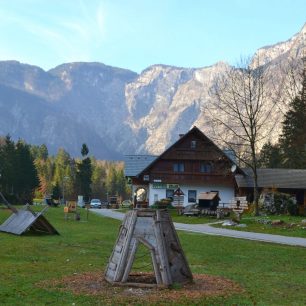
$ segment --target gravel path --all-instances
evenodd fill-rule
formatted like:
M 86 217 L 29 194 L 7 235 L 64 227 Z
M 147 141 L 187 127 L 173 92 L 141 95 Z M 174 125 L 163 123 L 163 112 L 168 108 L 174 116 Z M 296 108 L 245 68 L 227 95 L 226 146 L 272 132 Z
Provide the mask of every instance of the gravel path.
M 241 231 L 218 228 L 213 227 L 208 224 L 192 224 L 174 223 L 175 229 L 180 230 L 205 234 L 236 238 L 244 239 L 253 240 L 272 243 L 282 244 L 296 246 L 306 247 L 306 238 L 292 237 L 277 235 L 258 233 Z M 125 214 L 114 210 L 106 209 L 90 209 L 94 212 L 103 216 L 112 218 L 122 220 Z

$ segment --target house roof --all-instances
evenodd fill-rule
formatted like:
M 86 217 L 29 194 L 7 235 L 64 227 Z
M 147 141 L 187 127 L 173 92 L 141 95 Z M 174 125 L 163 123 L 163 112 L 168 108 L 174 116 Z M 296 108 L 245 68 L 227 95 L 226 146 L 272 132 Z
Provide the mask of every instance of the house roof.
M 126 155 L 124 156 L 125 168 L 125 176 L 130 177 L 134 177 L 150 164 L 157 158 L 157 156 L 149 155 Z
M 154 160 L 141 170 L 138 174 L 144 173 L 147 170 L 152 166 L 159 160 L 169 151 L 176 145 L 180 143 L 192 133 L 198 133 L 201 137 L 206 139 L 215 146 L 217 150 L 219 150 L 222 155 L 226 157 L 229 161 L 237 166 L 237 171 L 241 173 L 243 173 L 242 169 L 236 164 L 234 160 L 232 160 L 232 153 L 227 152 L 227 154 L 223 151 L 210 139 L 198 128 L 195 125 L 193 128 L 189 130 L 186 134 L 182 135 L 179 139 L 164 151 L 161 155 L 157 156 Z
M 219 198 L 218 193 L 216 192 L 201 192 L 203 193 L 199 193 L 198 199 L 201 200 L 214 200 L 216 198 L 220 199 Z
M 267 169 L 262 168 L 257 170 L 258 178 L 258 187 L 263 188 L 270 188 L 274 187 L 277 188 L 300 189 L 306 189 L 306 169 L 271 169 L 267 168 Z M 245 176 L 241 175 L 236 175 L 235 177 L 237 184 L 239 188 L 252 188 L 254 185 L 252 170 L 248 168 L 249 169 L 243 169 L 246 175 Z

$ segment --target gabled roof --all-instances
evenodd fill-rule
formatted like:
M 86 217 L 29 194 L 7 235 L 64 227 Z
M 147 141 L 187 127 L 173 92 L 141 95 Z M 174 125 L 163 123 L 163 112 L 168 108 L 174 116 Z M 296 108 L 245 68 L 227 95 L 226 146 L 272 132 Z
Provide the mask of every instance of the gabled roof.
M 300 189 L 306 189 L 306 169 L 277 169 L 261 168 L 257 169 L 258 181 L 258 187 L 263 188 L 273 188 L 273 187 L 277 188 Z M 245 176 L 241 175 L 236 175 L 235 177 L 238 187 L 247 188 L 252 188 L 254 185 L 253 175 L 252 170 L 248 168 L 243 170 L 246 174 Z
M 125 165 L 124 169 L 125 173 L 125 176 L 130 177 L 134 177 L 138 174 L 151 163 L 157 158 L 157 156 L 149 155 L 125 155 L 124 158 Z
M 215 198 L 220 200 L 220 199 L 217 192 L 202 192 L 200 193 L 199 194 L 198 199 L 201 200 L 214 200 Z
M 174 143 L 169 147 L 160 155 L 154 159 L 151 163 L 146 166 L 148 167 L 143 168 L 141 172 L 138 173 L 138 175 L 142 174 L 150 168 L 168 152 L 175 146 L 179 144 L 185 140 L 190 134 L 194 133 L 198 133 L 199 136 L 204 139 L 211 143 L 226 159 L 237 166 L 237 171 L 241 173 L 243 173 L 242 169 L 238 167 L 238 165 L 226 154 L 210 139 L 198 128 L 195 125 L 194 127 L 187 132 L 187 133 L 182 136 Z

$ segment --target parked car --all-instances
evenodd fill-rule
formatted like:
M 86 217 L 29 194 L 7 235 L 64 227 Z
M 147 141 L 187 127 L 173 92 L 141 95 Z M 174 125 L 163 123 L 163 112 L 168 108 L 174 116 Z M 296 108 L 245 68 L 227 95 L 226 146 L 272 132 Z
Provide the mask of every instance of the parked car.
M 90 202 L 90 208 L 101 208 L 102 206 L 101 201 L 98 199 L 92 199 Z
M 124 200 L 123 202 L 122 200 L 121 207 L 124 208 L 130 208 L 132 206 L 132 202 L 129 200 Z

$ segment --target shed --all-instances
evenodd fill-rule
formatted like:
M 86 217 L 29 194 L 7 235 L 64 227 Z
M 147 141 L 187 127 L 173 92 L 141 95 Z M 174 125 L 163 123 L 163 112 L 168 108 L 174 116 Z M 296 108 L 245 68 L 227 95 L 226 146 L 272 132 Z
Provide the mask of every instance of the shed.
M 203 208 L 212 210 L 216 210 L 220 200 L 218 193 L 219 192 L 203 192 L 199 194 L 198 198 L 199 208 Z

